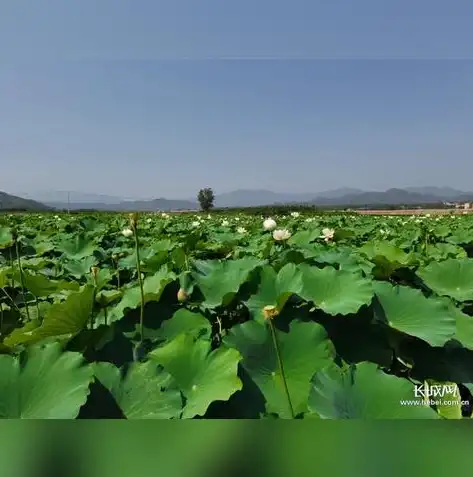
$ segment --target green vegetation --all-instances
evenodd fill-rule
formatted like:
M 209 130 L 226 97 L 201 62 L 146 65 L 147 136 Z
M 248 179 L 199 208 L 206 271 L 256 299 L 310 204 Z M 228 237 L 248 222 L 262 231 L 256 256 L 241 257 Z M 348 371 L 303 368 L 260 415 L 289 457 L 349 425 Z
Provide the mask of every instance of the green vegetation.
M 0 217 L 0 413 L 2 418 L 66 418 L 187 419 L 191 418 L 442 419 L 470 418 L 472 401 L 473 365 L 473 225 L 472 216 L 376 217 L 341 214 L 316 214 L 309 209 L 271 216 L 238 213 L 182 214 L 5 214 Z M 402 405 L 402 401 L 418 400 L 415 386 L 448 386 L 448 395 L 433 397 L 437 404 Z

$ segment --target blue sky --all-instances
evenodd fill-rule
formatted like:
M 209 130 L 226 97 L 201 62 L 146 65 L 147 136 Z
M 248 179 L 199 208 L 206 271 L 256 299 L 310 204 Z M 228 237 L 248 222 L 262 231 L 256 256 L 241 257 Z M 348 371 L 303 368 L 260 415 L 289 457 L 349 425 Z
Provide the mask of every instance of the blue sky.
M 315 192 L 344 186 L 380 190 L 391 187 L 437 185 L 473 190 L 473 34 L 469 21 L 473 16 L 473 1 L 376 1 L 372 0 L 346 1 L 236 2 L 184 0 L 162 1 L 32 1 L 3 3 L 0 26 L 0 190 L 19 193 L 52 190 L 67 190 L 136 197 L 192 198 L 200 187 L 211 186 L 217 193 L 245 188 L 292 192 Z

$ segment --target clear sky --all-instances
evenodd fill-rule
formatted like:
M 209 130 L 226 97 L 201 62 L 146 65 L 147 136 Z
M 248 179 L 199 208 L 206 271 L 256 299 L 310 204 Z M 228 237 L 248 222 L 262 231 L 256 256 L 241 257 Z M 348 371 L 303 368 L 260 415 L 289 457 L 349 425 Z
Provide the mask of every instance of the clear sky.
M 469 0 L 416 0 L 276 1 L 171 0 L 167 1 L 57 0 L 0 2 L 0 189 L 12 193 L 63 190 L 137 197 L 193 198 L 200 187 L 211 186 L 216 193 L 247 188 L 289 192 L 316 192 L 341 187 L 381 190 L 391 187 L 438 185 L 473 190 L 473 2 Z

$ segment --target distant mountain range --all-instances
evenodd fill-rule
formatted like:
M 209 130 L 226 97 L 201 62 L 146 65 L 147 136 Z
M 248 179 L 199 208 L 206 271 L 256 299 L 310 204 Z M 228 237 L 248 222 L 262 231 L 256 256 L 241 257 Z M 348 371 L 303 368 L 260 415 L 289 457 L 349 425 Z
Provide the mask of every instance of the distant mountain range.
M 281 193 L 265 190 L 238 190 L 217 195 L 215 201 L 215 207 L 226 208 L 250 207 L 283 204 L 307 204 L 327 207 L 332 206 L 361 207 L 383 205 L 403 205 L 434 204 L 448 201 L 452 202 L 473 201 L 473 192 L 467 192 L 445 187 L 435 187 L 417 187 L 393 188 L 386 191 L 366 191 L 350 188 L 342 188 L 320 193 Z M 1 192 L 0 199 L 3 197 L 0 208 L 6 209 L 8 204 L 8 196 L 18 205 L 18 200 L 23 201 L 24 206 L 63 209 L 77 210 L 81 209 L 111 211 L 144 211 L 195 210 L 199 208 L 197 202 L 192 200 L 178 200 L 162 198 L 152 199 L 143 198 L 138 200 L 97 194 L 90 194 L 75 192 L 69 193 L 60 191 L 40 194 L 22 194 L 23 199 L 17 196 L 12 196 Z
M 350 188 L 342 188 L 319 193 L 282 194 L 263 190 L 240 190 L 216 196 L 215 207 L 246 207 L 281 204 L 298 204 L 302 203 L 321 206 L 351 206 L 356 207 L 373 205 L 400 205 L 433 204 L 451 201 L 473 201 L 473 192 L 466 192 L 446 187 L 408 187 L 406 188 L 393 188 L 386 191 L 366 191 Z
M 220 194 L 216 196 L 215 203 L 215 207 L 248 207 L 270 205 L 282 203 L 311 203 L 314 199 L 314 197 L 326 200 L 338 199 L 345 196 L 358 194 L 363 192 L 362 190 L 347 188 L 342 188 L 317 194 L 311 193 L 279 193 L 266 190 L 237 190 L 232 192 Z
M 10 210 L 33 211 L 39 211 L 52 210 L 52 208 L 45 205 L 39 202 L 33 200 L 27 199 L 13 195 L 8 194 L 4 192 L 0 191 L 0 210 Z

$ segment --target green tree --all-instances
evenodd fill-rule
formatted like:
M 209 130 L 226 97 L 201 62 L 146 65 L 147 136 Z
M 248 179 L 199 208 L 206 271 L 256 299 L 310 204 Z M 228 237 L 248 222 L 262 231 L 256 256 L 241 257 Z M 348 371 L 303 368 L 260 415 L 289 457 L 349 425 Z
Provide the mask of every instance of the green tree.
M 215 197 L 212 189 L 210 188 L 204 188 L 199 191 L 197 198 L 199 203 L 202 210 L 202 211 L 206 212 L 213 208 L 214 204 Z

